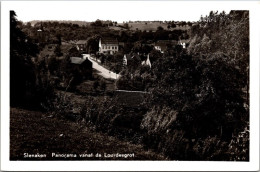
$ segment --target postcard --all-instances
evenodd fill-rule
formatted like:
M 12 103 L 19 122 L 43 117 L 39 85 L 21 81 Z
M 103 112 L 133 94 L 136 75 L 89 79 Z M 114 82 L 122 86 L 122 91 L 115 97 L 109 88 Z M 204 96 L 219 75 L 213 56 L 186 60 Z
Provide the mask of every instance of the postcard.
M 217 171 L 239 170 L 246 171 L 259 170 L 259 17 L 259 2 L 210 1 L 76 1 L 13 1 L 2 2 L 1 9 L 1 146 L 3 170 L 44 171 L 68 170 L 73 171 L 108 171 L 112 170 L 141 171 L 192 171 L 196 170 Z

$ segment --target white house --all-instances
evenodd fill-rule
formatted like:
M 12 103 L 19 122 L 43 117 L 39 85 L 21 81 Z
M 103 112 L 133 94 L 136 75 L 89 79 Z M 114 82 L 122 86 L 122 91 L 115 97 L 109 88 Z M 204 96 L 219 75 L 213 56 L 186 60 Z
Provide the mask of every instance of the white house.
M 127 59 L 126 55 L 124 55 L 123 60 L 123 66 L 127 66 Z
M 117 39 L 109 38 L 101 38 L 99 41 L 99 53 L 108 54 L 113 54 L 119 51 L 119 43 Z

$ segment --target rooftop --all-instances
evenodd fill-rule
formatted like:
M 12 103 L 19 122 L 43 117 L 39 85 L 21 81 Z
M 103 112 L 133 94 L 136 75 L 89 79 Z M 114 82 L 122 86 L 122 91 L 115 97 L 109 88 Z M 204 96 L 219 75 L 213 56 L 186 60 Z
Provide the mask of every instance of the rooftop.
M 81 64 L 87 59 L 84 59 L 80 57 L 70 57 L 71 63 L 76 64 Z
M 117 39 L 115 38 L 102 38 L 101 41 L 102 44 L 118 44 L 119 43 Z
M 168 44 L 177 44 L 177 41 L 175 40 L 159 40 L 154 44 L 157 46 L 166 46 Z
M 77 44 L 87 44 L 88 40 L 80 40 L 75 43 Z
M 189 43 L 190 40 L 188 39 L 184 40 L 183 38 L 183 40 L 179 40 L 179 42 L 184 43 Z
M 155 44 L 154 42 L 154 46 L 160 46 L 163 52 L 164 51 L 167 49 L 167 46 L 172 45 L 174 45 L 178 43 L 176 40 L 158 40 Z

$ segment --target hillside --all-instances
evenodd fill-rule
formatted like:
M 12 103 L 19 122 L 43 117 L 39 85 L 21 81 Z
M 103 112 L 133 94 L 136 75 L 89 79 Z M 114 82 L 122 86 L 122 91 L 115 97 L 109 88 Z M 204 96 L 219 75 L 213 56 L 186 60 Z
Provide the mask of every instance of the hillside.
M 55 117 L 55 115 L 48 114 L 37 111 L 34 111 L 16 108 L 11 108 L 10 117 L 10 159 L 13 160 L 150 160 L 161 160 L 166 158 L 156 153 L 144 149 L 142 146 L 123 141 L 105 134 L 96 132 L 85 126 L 84 123 L 78 123 Z M 105 157 L 105 153 L 110 155 L 114 154 L 129 155 L 127 158 L 123 157 Z M 36 154 L 45 156 L 47 157 L 27 157 Z M 64 155 L 73 154 L 68 157 L 56 157 L 59 155 Z M 101 157 L 94 157 L 97 153 L 101 154 Z M 57 155 L 52 156 L 54 152 Z M 75 155 L 78 157 L 70 157 Z M 84 157 L 79 157 L 84 154 Z
M 169 28 L 167 28 L 168 24 L 167 23 L 155 22 L 137 22 L 133 23 L 129 23 L 129 26 L 130 30 L 138 30 L 136 29 L 140 30 L 145 31 L 143 30 L 150 31 L 156 31 L 159 26 L 160 26 L 165 30 L 173 30 L 178 29 L 183 30 L 187 30 L 191 27 L 187 26 L 182 26 L 184 27 L 177 26 L 174 28 L 167 29 Z
M 128 22 L 129 30 L 135 31 L 137 30 L 144 31 L 156 31 L 159 26 L 163 28 L 165 30 L 173 31 L 174 30 L 189 30 L 190 28 L 191 27 L 187 25 L 183 26 L 177 25 L 175 26 L 177 27 L 173 28 L 172 27 L 168 29 L 167 27 L 168 25 L 167 23 L 159 22 L 150 22 L 141 21 L 137 22 L 133 22 L 129 23 Z M 118 23 L 118 25 L 116 26 L 109 26 L 109 29 L 114 30 L 128 30 L 122 26 L 124 26 L 124 23 Z
M 68 23 L 74 24 L 78 24 L 80 26 L 84 26 L 82 25 L 86 26 L 90 25 L 91 22 L 82 21 L 78 21 L 66 20 L 32 20 L 34 21 L 29 21 L 33 27 L 36 23 L 41 22 L 56 22 L 69 24 Z

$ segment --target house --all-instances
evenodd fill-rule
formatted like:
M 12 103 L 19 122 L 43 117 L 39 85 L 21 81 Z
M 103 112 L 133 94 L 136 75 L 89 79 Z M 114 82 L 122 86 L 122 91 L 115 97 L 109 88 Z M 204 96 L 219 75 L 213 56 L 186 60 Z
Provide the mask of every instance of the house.
M 157 50 L 161 52 L 162 53 L 164 53 L 167 48 L 166 44 L 160 43 L 155 43 L 154 46 L 155 50 Z
M 177 41 L 173 40 L 159 40 L 155 43 L 154 44 L 154 49 L 160 51 L 162 53 L 163 53 L 168 49 L 166 48 L 171 47 L 177 45 Z
M 127 66 L 127 58 L 128 60 L 126 53 L 123 58 L 123 66 Z
M 87 59 L 88 58 L 76 57 L 70 57 L 71 64 L 73 65 L 73 70 L 74 72 L 72 73 L 77 73 L 82 75 L 84 79 L 91 79 L 92 77 L 92 62 Z
M 127 66 L 128 65 L 129 66 L 131 62 L 134 57 L 133 55 L 129 54 L 125 54 L 123 58 L 123 66 Z
M 87 50 L 87 46 L 88 40 L 80 40 L 76 42 L 76 48 L 80 51 L 86 51 Z
M 149 53 L 147 56 L 147 59 L 143 61 L 142 62 L 141 64 L 145 66 L 145 65 L 150 67 L 151 69 L 151 64 L 149 56 Z
M 126 66 L 136 67 L 140 64 L 141 60 L 141 58 L 138 54 L 132 53 L 134 54 L 125 54 L 123 58 L 123 65 Z
M 181 45 L 184 49 L 187 48 L 187 44 L 189 43 L 189 40 L 179 40 L 178 43 L 178 45 Z
M 113 54 L 119 51 L 119 43 L 117 39 L 111 38 L 100 38 L 99 43 L 99 53 L 106 54 Z

